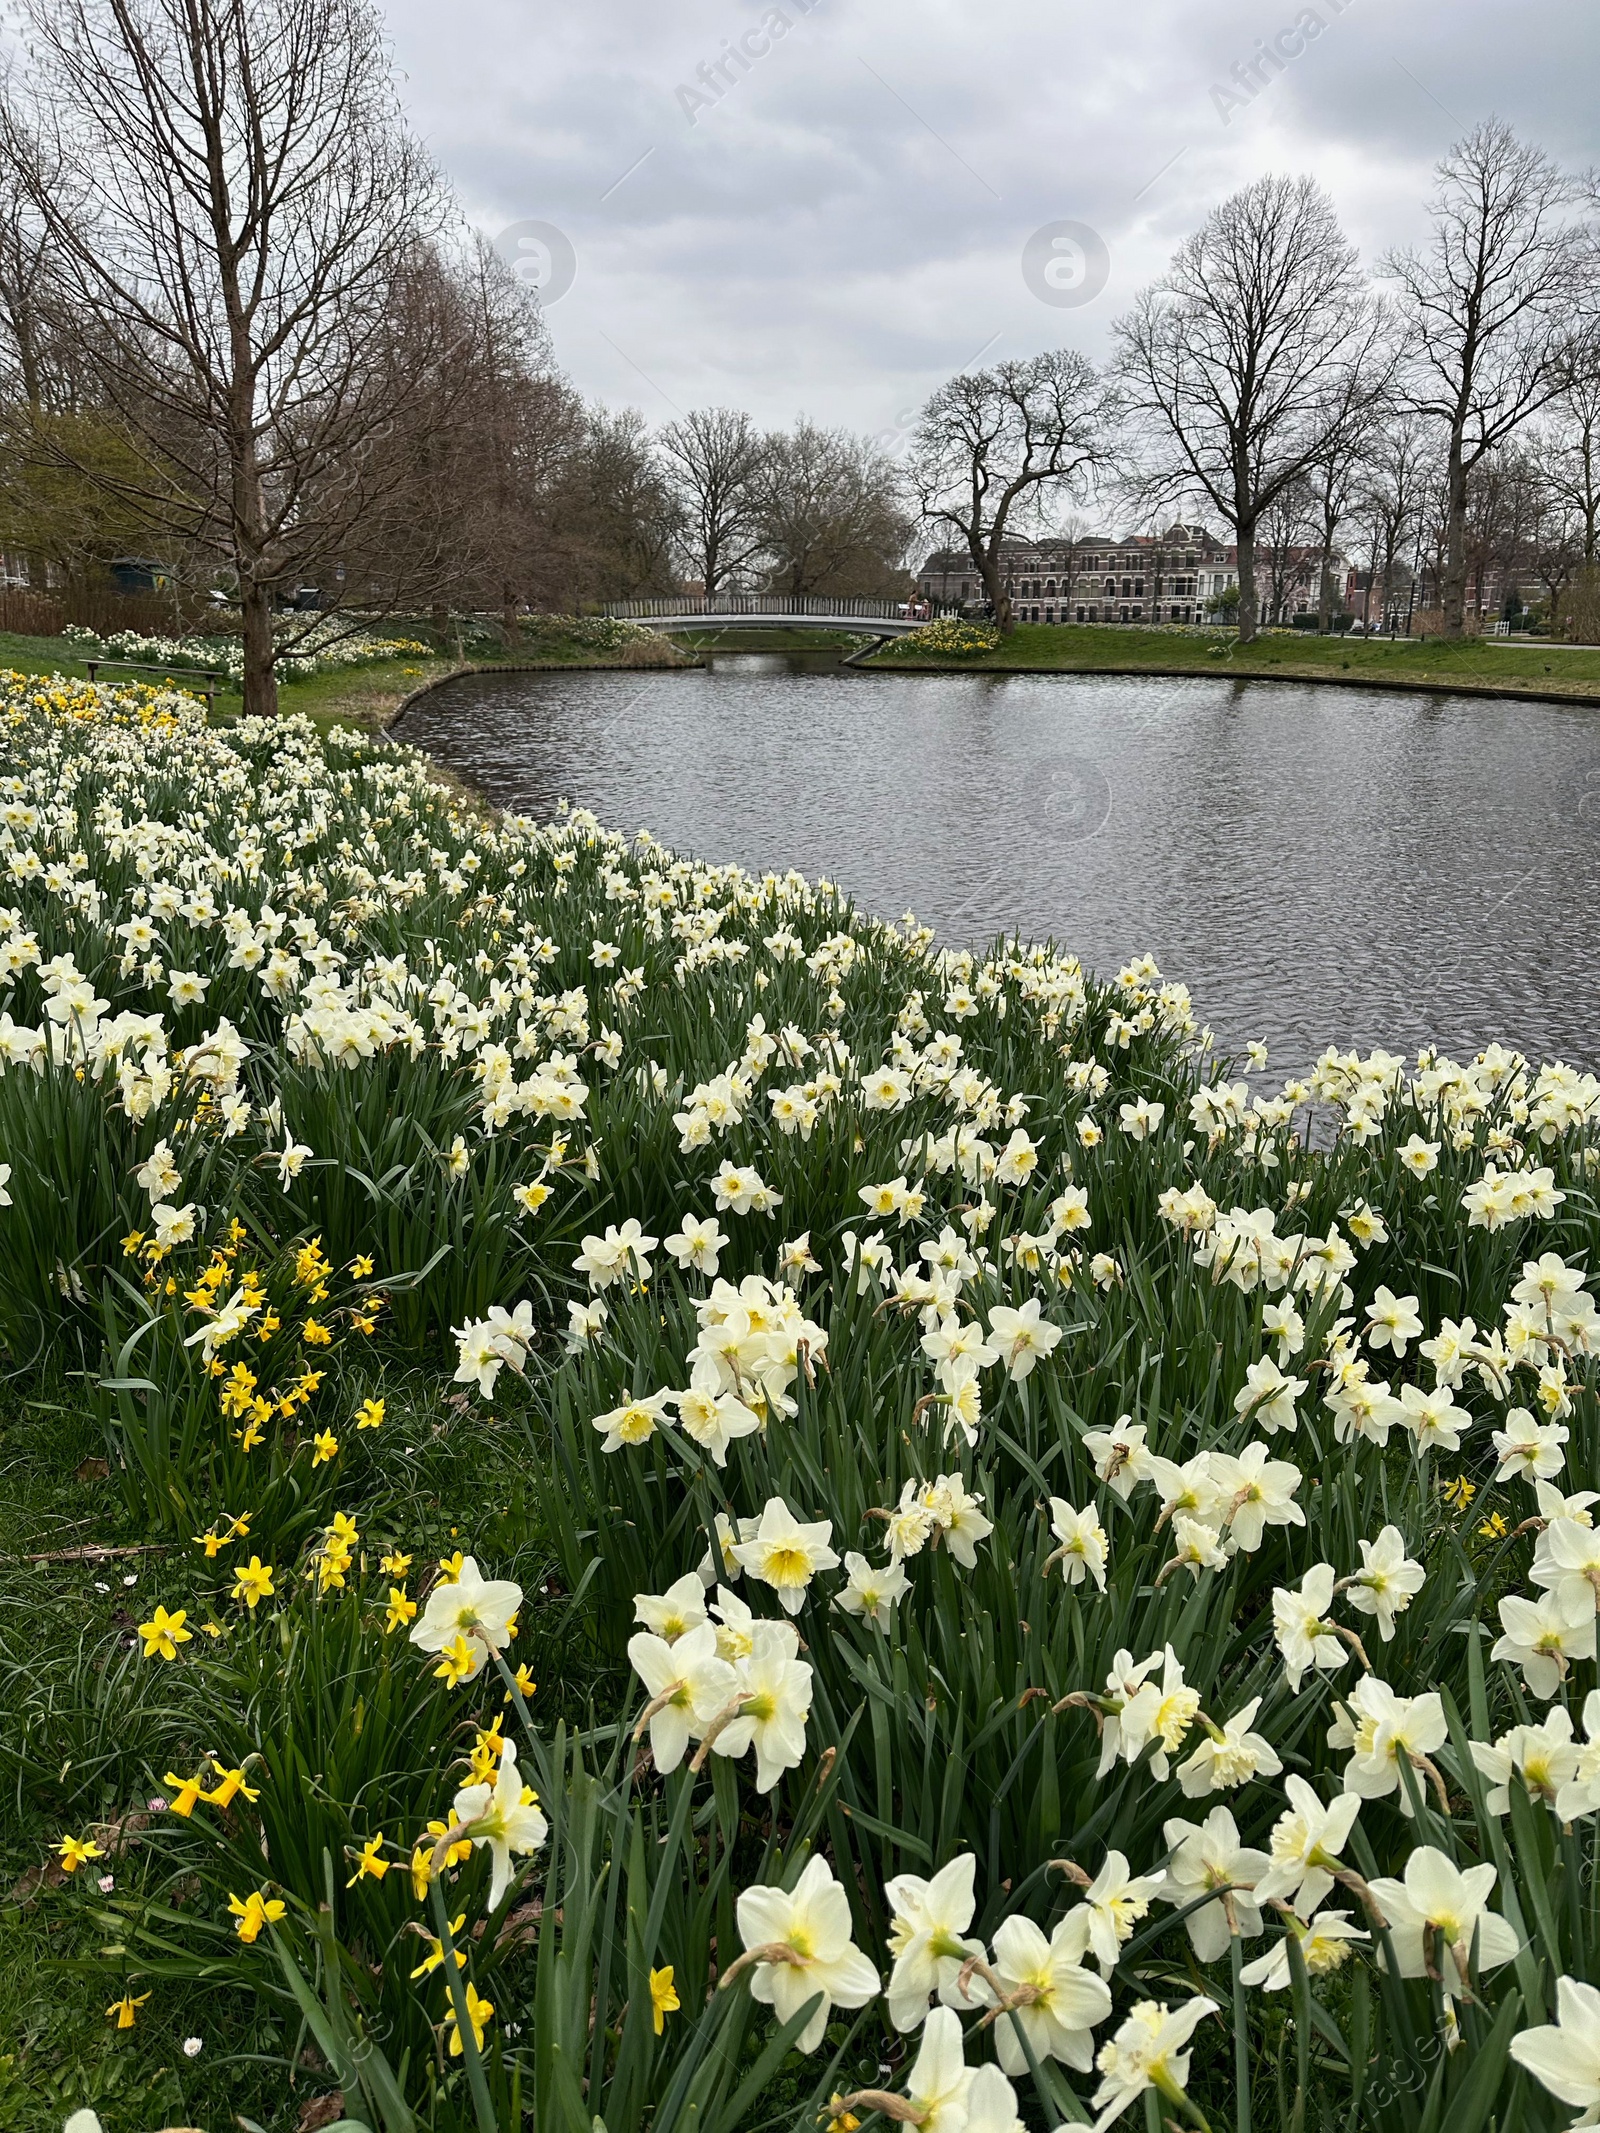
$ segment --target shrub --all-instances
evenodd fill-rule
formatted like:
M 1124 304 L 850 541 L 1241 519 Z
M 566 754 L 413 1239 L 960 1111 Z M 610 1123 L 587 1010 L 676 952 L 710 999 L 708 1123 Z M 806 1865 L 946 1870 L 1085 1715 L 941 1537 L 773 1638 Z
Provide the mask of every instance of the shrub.
M 902 646 L 911 650 L 955 657 L 975 657 L 997 649 L 1001 641 L 1000 631 L 991 624 L 969 621 L 955 616 L 944 616 L 936 619 L 910 632 L 900 640 Z

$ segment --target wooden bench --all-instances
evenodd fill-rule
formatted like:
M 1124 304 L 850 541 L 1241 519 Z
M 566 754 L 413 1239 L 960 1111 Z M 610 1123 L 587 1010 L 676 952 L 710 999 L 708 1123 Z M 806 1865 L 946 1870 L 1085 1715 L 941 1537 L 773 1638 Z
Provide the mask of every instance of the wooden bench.
M 89 681 L 93 684 L 102 665 L 128 671 L 157 673 L 178 685 L 186 685 L 190 678 L 198 678 L 206 684 L 201 692 L 206 700 L 209 715 L 214 709 L 217 683 L 230 679 L 224 670 L 184 668 L 105 658 L 97 656 L 85 660 Z

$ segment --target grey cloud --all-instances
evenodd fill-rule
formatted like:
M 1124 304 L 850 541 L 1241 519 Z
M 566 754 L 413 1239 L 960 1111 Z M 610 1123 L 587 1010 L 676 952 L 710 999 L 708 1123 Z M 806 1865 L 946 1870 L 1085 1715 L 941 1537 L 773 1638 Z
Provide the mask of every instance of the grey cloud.
M 1600 60 L 1600 23 L 1561 0 L 1525 0 L 1513 15 L 1482 0 L 1353 0 L 1224 126 L 1212 90 L 1302 14 L 1293 0 L 1226 0 L 1200 11 L 1182 0 L 1150 0 L 1124 22 L 1083 4 L 1025 0 L 983 10 L 955 0 L 689 0 L 668 10 L 636 0 L 532 13 L 503 0 L 458 0 L 448 14 L 414 0 L 390 0 L 389 17 L 411 111 L 481 227 L 544 219 L 568 232 L 579 256 L 577 284 L 550 317 L 559 355 L 582 388 L 665 417 L 674 405 L 736 399 L 766 421 L 810 413 L 881 430 L 977 351 L 1018 355 L 1064 338 L 1098 355 L 1111 320 L 1217 197 L 1268 168 L 1310 169 L 1325 179 L 1368 257 L 1418 232 L 1430 165 L 1456 131 L 1494 109 L 1577 165 L 1594 154 L 1589 92 Z M 1056 219 L 1086 222 L 1105 237 L 1112 265 L 1106 291 L 1078 311 L 1035 302 L 1022 281 L 1021 250 L 1034 229 Z M 729 57 L 777 4 L 793 25 L 740 69 Z M 688 113 L 681 90 L 721 63 L 728 86 Z

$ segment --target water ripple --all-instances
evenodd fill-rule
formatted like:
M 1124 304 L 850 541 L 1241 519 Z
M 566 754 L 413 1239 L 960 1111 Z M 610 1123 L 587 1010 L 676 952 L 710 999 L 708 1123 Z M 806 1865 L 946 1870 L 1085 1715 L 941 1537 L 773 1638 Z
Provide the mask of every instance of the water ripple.
M 1102 971 L 1145 949 L 1190 989 L 1226 1047 L 1263 1037 L 1286 1070 L 1331 1043 L 1474 1051 L 1493 1039 L 1593 1067 L 1600 1059 L 1595 913 L 1600 900 L 1600 712 L 1584 707 L 1263 682 L 1080 676 L 856 675 L 816 661 L 742 654 L 695 671 L 493 675 L 454 681 L 420 701 L 402 732 L 505 806 L 545 818 L 563 796 L 624 831 L 647 827 L 669 845 L 715 860 L 831 877 L 886 917 L 912 910 L 951 941 L 978 944 L 1005 930 L 1064 943 Z

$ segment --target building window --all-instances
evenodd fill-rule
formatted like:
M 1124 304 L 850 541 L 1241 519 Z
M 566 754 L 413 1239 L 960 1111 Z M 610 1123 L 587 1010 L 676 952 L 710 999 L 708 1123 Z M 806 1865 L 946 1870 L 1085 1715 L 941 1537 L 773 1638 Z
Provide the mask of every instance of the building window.
M 1129 608 L 1124 604 L 1119 611 L 1119 620 L 1123 623 L 1127 623 L 1130 618 Z
M 1086 620 L 1086 612 L 1084 607 L 1080 605 L 1075 609 L 1076 621 L 1081 624 Z

